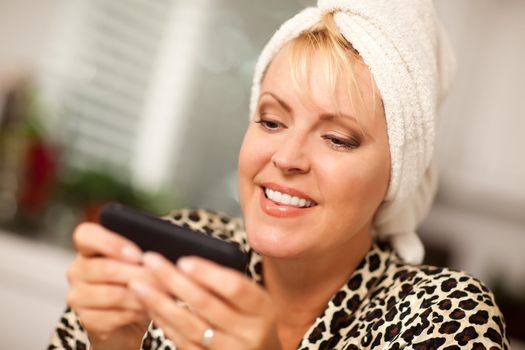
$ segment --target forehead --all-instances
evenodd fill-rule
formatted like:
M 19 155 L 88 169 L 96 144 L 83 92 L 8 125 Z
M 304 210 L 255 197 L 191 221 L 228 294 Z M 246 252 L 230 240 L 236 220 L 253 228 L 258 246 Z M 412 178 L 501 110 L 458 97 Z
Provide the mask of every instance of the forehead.
M 261 86 L 261 93 L 270 90 L 284 99 L 291 100 L 298 100 L 302 104 L 310 108 L 319 108 L 333 113 L 337 112 L 355 114 L 361 114 L 376 110 L 380 102 L 370 72 L 364 63 L 354 60 L 344 65 L 330 58 L 328 54 L 317 51 L 296 49 L 292 42 L 285 45 L 276 55 L 270 64 L 264 76 Z

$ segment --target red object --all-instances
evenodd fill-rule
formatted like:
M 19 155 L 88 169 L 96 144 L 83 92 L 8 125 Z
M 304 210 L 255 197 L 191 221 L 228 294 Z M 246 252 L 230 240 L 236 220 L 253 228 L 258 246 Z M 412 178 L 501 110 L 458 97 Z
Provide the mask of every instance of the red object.
M 29 146 L 26 155 L 24 170 L 20 180 L 19 205 L 20 211 L 28 214 L 32 214 L 43 209 L 45 204 L 51 193 L 56 182 L 57 172 L 57 153 L 55 149 L 41 140 L 35 139 Z

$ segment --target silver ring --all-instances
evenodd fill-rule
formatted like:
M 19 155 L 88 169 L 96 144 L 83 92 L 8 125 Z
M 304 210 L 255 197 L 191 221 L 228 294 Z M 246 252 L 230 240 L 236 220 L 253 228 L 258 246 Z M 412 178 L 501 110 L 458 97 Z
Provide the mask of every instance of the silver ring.
M 203 334 L 201 341 L 201 345 L 204 347 L 208 347 L 212 342 L 215 335 L 215 331 L 211 328 L 206 328 Z

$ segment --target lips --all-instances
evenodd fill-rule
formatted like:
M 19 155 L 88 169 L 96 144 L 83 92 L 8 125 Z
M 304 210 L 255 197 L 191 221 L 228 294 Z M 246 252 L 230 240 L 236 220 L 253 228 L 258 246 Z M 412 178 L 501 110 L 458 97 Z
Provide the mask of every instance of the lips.
M 267 189 L 279 192 L 283 194 L 286 194 L 292 197 L 298 197 L 299 199 L 303 199 L 312 203 L 312 205 L 316 205 L 317 203 L 309 196 L 305 193 L 296 189 L 289 187 L 284 186 L 269 182 L 261 183 L 261 187 L 266 190 Z

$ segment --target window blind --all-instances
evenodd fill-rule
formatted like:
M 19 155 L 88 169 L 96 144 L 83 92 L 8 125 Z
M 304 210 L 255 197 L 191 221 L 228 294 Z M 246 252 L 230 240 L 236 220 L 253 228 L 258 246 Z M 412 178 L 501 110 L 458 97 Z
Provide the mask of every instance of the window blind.
M 63 13 L 56 31 L 55 42 L 49 51 L 42 79 L 44 98 L 51 113 L 48 124 L 51 132 L 63 143 L 66 165 L 77 168 L 103 166 L 108 171 L 120 172 L 128 168 L 133 157 L 134 144 L 141 115 L 150 85 L 156 60 L 165 32 L 174 0 L 76 0 Z

